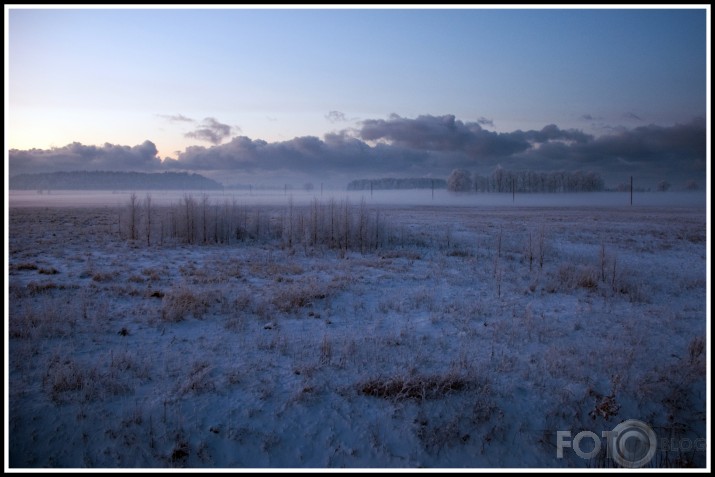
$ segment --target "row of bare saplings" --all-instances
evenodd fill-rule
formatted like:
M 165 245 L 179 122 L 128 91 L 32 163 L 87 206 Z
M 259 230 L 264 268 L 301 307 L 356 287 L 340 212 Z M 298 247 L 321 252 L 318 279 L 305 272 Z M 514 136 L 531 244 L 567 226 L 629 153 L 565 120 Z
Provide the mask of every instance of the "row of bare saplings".
M 395 245 L 405 246 L 411 244 L 410 233 L 404 228 L 390 227 L 378 209 L 370 210 L 363 201 L 352 205 L 348 199 L 320 201 L 315 199 L 308 205 L 296 206 L 290 198 L 285 206 L 244 205 L 234 200 L 212 201 L 206 194 L 198 198 L 186 194 L 178 203 L 160 206 L 153 205 L 150 194 L 142 198 L 132 194 L 126 207 L 119 214 L 119 234 L 124 239 L 148 245 L 181 244 L 199 244 L 278 243 L 284 247 L 319 247 L 339 250 L 364 252 Z

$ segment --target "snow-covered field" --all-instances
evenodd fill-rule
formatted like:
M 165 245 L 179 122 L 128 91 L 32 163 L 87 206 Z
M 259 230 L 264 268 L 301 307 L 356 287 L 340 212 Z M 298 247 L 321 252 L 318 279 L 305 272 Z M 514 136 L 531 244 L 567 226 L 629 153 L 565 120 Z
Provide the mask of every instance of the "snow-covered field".
M 364 204 L 366 241 L 343 248 L 337 224 L 335 242 L 311 240 L 310 203 L 264 206 L 246 201 L 244 219 L 274 230 L 275 234 L 246 233 L 220 244 L 217 224 L 209 243 L 179 239 L 182 226 L 153 220 L 154 236 L 146 243 L 139 220 L 137 240 L 128 239 L 126 201 L 94 207 L 36 207 L 10 202 L 8 306 L 9 467 L 400 468 L 521 468 L 610 467 L 618 465 L 603 452 L 585 460 L 572 449 L 577 433 L 588 430 L 600 436 L 628 418 L 647 422 L 659 439 L 650 467 L 705 467 L 706 405 L 706 207 L 700 206 L 528 206 L 508 198 L 507 205 Z M 562 459 L 557 457 L 557 431 L 571 431 Z M 350 208 L 352 235 L 361 222 L 358 201 Z M 170 210 L 154 195 L 156 217 L 170 217 Z M 579 443 L 585 453 L 594 447 L 587 437 Z M 159 225 L 166 239 L 156 237 Z

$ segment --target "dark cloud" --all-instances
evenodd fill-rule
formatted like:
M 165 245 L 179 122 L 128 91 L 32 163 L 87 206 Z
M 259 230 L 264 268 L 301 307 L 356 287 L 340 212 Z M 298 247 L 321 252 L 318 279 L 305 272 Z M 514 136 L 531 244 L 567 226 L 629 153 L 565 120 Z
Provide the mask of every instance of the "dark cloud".
M 182 115 L 183 114 L 170 115 L 162 114 L 158 114 L 158 116 L 163 118 L 171 122 L 195 122 L 195 120 Z
M 331 111 L 325 115 L 325 117 L 329 122 L 333 123 L 340 122 L 344 122 L 348 121 L 348 120 L 345 115 L 345 114 L 339 111 L 331 110 L 333 111 Z
M 235 137 L 227 143 L 211 147 L 193 146 L 188 148 L 174 160 L 165 160 L 165 166 L 174 169 L 204 171 L 223 170 L 256 174 L 277 171 L 316 174 L 355 172 L 395 172 L 418 169 L 423 166 L 428 155 L 421 151 L 410 151 L 390 146 L 382 146 L 372 147 L 360 140 L 343 133 L 330 133 L 322 140 L 313 136 L 297 137 L 291 140 L 271 143 L 261 140 L 253 140 L 244 136 Z
M 706 152 L 706 126 L 704 118 L 697 118 L 689 122 L 666 127 L 653 125 L 639 127 L 632 129 L 618 128 L 611 133 L 575 143 L 549 142 L 510 159 L 528 168 L 538 167 L 554 169 L 591 169 L 602 173 L 605 177 L 619 175 L 623 176 L 634 175 L 651 181 L 668 178 L 704 177 Z
M 213 144 L 220 144 L 225 139 L 231 135 L 234 128 L 226 124 L 220 123 L 214 118 L 208 117 L 203 120 L 202 124 L 199 125 L 196 130 L 186 133 L 185 137 L 197 139 L 204 141 L 207 141 Z
M 476 121 L 466 123 L 455 119 L 454 115 L 436 116 L 423 115 L 415 119 L 403 118 L 393 114 L 388 120 L 371 120 L 363 121 L 359 134 L 362 139 L 369 141 L 382 141 L 405 148 L 449 152 L 461 152 L 478 159 L 487 159 L 511 156 L 528 150 L 536 143 L 542 143 L 556 140 L 582 142 L 587 141 L 592 137 L 576 130 L 562 130 L 554 125 L 549 125 L 538 131 L 517 131 L 509 133 L 497 133 L 484 130 Z
M 454 115 L 437 116 L 423 115 L 414 119 L 404 118 L 392 113 L 388 120 L 376 119 L 362 121 L 359 133 L 360 138 L 367 141 L 379 141 L 403 148 L 446 152 L 461 151 L 466 153 L 487 156 L 510 155 L 527 149 L 530 145 L 523 139 L 515 138 L 508 135 L 486 131 L 477 122 L 465 123 L 460 120 L 456 120 Z
M 635 163 L 639 163 L 646 166 L 658 163 L 672 164 L 676 163 L 685 164 L 691 161 L 706 158 L 706 126 L 704 118 L 698 118 L 688 123 L 665 127 L 653 125 L 637 127 L 631 130 L 625 130 L 615 134 L 601 136 L 593 142 L 591 146 L 595 152 L 608 157 L 617 157 Z
M 499 133 L 484 130 L 477 122 L 462 122 L 451 115 L 404 118 L 394 114 L 385 119 L 374 119 L 361 122 L 358 130 L 345 129 L 322 137 L 306 136 L 273 143 L 238 135 L 222 145 L 217 137 L 212 146 L 191 146 L 178 154 L 177 158 L 159 162 L 155 145 L 149 141 L 134 147 L 106 144 L 102 147 L 87 146 L 77 143 L 49 150 L 10 151 L 10 172 L 49 172 L 57 170 L 183 170 L 200 172 L 224 182 L 226 178 L 249 175 L 269 177 L 280 174 L 289 180 L 302 176 L 354 178 L 392 175 L 405 177 L 430 175 L 446 177 L 453 169 L 461 168 L 488 175 L 497 164 L 513 170 L 591 170 L 619 180 L 630 175 L 655 181 L 667 179 L 673 184 L 680 177 L 704 179 L 706 160 L 706 120 L 700 117 L 687 123 L 665 126 L 648 125 L 630 129 L 620 128 L 596 137 L 574 129 L 562 129 L 553 124 L 534 130 Z
M 9 170 L 11 175 L 23 173 L 88 170 L 143 171 L 158 170 L 161 166 L 161 161 L 157 156 L 158 151 L 154 143 L 148 140 L 143 143 L 132 147 L 116 145 L 107 143 L 100 147 L 85 145 L 75 142 L 61 148 L 21 150 L 14 149 L 9 151 Z
M 552 141 L 562 141 L 579 143 L 583 144 L 592 140 L 593 136 L 586 134 L 581 131 L 573 129 L 565 130 L 558 128 L 556 125 L 552 124 L 546 126 L 539 131 L 532 130 L 525 132 L 518 131 L 510 134 L 516 137 L 522 137 L 527 140 L 534 143 L 546 143 Z

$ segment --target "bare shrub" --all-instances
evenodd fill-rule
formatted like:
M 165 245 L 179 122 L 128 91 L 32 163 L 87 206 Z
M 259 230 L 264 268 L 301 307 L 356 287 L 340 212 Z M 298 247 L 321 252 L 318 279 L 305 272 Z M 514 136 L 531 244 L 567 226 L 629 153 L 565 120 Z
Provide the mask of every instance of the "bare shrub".
M 161 317 L 164 321 L 173 322 L 179 322 L 191 315 L 197 318 L 201 318 L 208 308 L 209 303 L 206 297 L 201 294 L 194 293 L 193 291 L 184 285 L 170 289 L 165 293 L 162 299 Z
M 447 256 L 451 257 L 464 258 L 468 258 L 472 256 L 472 252 L 468 250 L 453 248 L 455 249 L 452 249 L 447 252 Z
M 58 361 L 52 361 L 49 366 L 44 378 L 43 383 L 48 391 L 53 401 L 62 403 L 65 393 L 82 390 L 87 380 L 86 372 L 73 361 L 68 360 L 61 363 Z
M 330 362 L 332 355 L 332 345 L 327 335 L 324 335 L 323 339 L 320 346 L 320 360 L 321 364 L 327 364 Z
M 111 369 L 105 372 L 101 372 L 97 364 L 86 364 L 70 359 L 63 359 L 55 354 L 50 360 L 47 370 L 43 379 L 43 385 L 53 401 L 59 404 L 78 401 L 89 402 L 108 395 L 110 396 L 124 394 L 130 391 L 130 388 L 123 378 L 121 373 Z
M 546 249 L 546 233 L 542 225 L 539 230 L 537 242 L 538 250 L 539 265 L 540 269 L 543 269 L 545 253 Z
M 643 284 L 637 280 L 637 273 L 630 270 L 624 270 L 614 278 L 612 285 L 613 292 L 626 295 L 631 302 L 636 303 L 648 303 L 650 298 Z
M 129 216 L 125 220 L 127 230 L 122 236 L 138 243 L 140 224 L 139 215 L 143 215 L 143 229 L 147 246 L 152 244 L 181 243 L 203 245 L 220 243 L 227 245 L 237 242 L 279 243 L 293 253 L 300 246 L 307 255 L 316 249 L 326 248 L 344 252 L 355 251 L 362 253 L 375 250 L 390 242 L 389 237 L 397 235 L 390 230 L 389 223 L 380 219 L 380 211 L 371 211 L 364 202 L 354 206 L 345 200 L 338 203 L 333 199 L 327 203 L 320 203 L 317 199 L 307 206 L 297 206 L 290 199 L 283 210 L 265 206 L 239 206 L 236 202 L 212 203 L 207 195 L 202 195 L 198 200 L 187 194 L 178 203 L 165 207 L 156 206 L 146 200 L 142 204 L 137 198 L 131 199 L 125 213 Z
M 138 378 L 144 379 L 148 379 L 150 375 L 150 366 L 144 361 L 139 359 L 132 353 L 126 351 L 114 352 L 110 352 L 109 362 L 108 366 L 109 370 L 109 374 L 117 373 L 120 374 L 125 374 L 130 373 Z M 126 328 L 121 329 L 126 331 Z
M 67 304 L 64 300 L 48 297 L 44 297 L 39 300 L 36 307 L 25 305 L 21 309 L 11 312 L 9 318 L 9 334 L 11 338 L 26 339 L 60 337 L 65 337 L 70 335 L 76 323 L 79 312 L 72 304 Z
M 557 274 L 557 288 L 570 290 L 578 288 L 595 289 L 598 287 L 599 276 L 598 271 L 595 267 L 588 265 L 577 265 L 570 263 L 560 265 Z
M 139 205 L 138 200 L 136 193 L 132 192 L 129 201 L 128 205 L 129 221 L 129 239 L 133 241 L 137 239 L 138 232 L 137 229 L 138 213 L 138 209 Z

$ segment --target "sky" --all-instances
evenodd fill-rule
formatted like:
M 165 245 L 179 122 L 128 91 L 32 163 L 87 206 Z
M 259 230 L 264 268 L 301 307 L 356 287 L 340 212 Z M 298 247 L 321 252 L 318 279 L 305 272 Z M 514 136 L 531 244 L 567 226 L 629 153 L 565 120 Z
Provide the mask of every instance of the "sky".
M 651 181 L 696 179 L 705 185 L 709 106 L 709 7 L 557 8 L 359 8 L 227 8 L 183 7 L 160 8 L 37 8 L 6 5 L 5 129 L 9 174 L 63 170 L 192 170 L 225 183 L 302 180 L 321 175 L 337 179 L 392 176 L 444 177 L 457 167 L 486 174 L 496 166 L 525 170 L 595 170 L 614 182 L 634 173 Z

